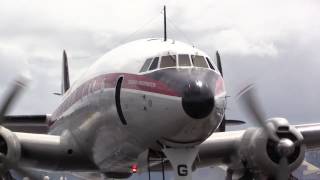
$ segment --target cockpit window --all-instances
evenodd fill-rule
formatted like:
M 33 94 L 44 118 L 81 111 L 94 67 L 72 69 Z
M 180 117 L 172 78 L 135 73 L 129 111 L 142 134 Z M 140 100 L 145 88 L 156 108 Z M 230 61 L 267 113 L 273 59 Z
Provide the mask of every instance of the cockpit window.
M 155 57 L 153 60 L 152 64 L 150 66 L 149 70 L 153 70 L 157 68 L 158 67 L 159 57 Z
M 144 72 L 147 71 L 152 61 L 152 58 L 148 58 L 145 62 L 141 69 L 140 68 L 140 72 Z
M 191 56 L 193 65 L 197 67 L 201 67 L 208 68 L 208 66 L 203 56 L 193 55 Z
M 214 70 L 215 70 L 211 62 L 207 56 L 206 58 L 207 62 L 210 68 Z
M 172 67 L 176 67 L 176 56 L 174 55 L 170 55 L 166 56 L 162 56 L 161 59 L 160 68 Z
M 180 67 L 192 67 L 190 66 L 198 67 L 209 68 L 215 70 L 215 68 L 212 63 L 210 59 L 207 57 L 202 56 L 198 55 L 180 54 L 178 55 L 168 55 L 160 57 L 150 58 L 147 59 L 141 68 L 139 72 L 144 72 L 154 70 L 160 68 L 175 67 L 179 66 Z
M 178 59 L 179 63 L 179 66 L 191 66 L 191 64 L 190 60 L 189 55 L 185 54 L 180 54 Z

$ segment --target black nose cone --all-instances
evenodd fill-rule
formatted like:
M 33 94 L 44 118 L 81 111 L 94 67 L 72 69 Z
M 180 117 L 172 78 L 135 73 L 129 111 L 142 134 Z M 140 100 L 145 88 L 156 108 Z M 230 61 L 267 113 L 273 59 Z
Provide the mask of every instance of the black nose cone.
M 182 98 L 182 105 L 185 112 L 191 117 L 197 119 L 205 118 L 206 117 L 210 114 L 213 109 L 214 105 L 214 96 L 212 90 L 203 82 L 199 80 L 197 80 L 187 84 L 184 90 Z

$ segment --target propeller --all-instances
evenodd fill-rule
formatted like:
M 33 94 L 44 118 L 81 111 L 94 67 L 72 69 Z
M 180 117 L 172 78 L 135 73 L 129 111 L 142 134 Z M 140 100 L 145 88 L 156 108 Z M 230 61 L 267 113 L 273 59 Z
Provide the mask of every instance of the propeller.
M 217 65 L 219 71 L 222 77 L 223 77 L 222 65 L 220 55 L 218 51 L 216 51 L 216 55 Z
M 222 77 L 223 77 L 222 65 L 219 53 L 220 52 L 216 51 L 216 55 L 217 67 Z M 221 132 L 224 132 L 226 129 L 226 119 L 225 115 L 224 115 L 221 123 L 219 127 L 219 131 Z
M 17 99 L 20 94 L 25 87 L 27 83 L 27 79 L 21 76 L 22 77 L 20 77 L 14 81 L 6 95 L 4 100 L 0 106 L 0 128 L 5 119 L 5 116 L 12 106 Z M 24 176 L 26 176 L 32 179 L 41 179 L 36 177 L 25 169 L 25 168 L 20 167 L 17 163 L 11 162 L 6 156 L 6 155 L 0 152 L 0 176 L 3 177 L 3 175 L 11 169 Z
M 267 133 L 268 137 L 276 143 L 275 149 L 280 158 L 279 161 L 279 170 L 275 176 L 277 180 L 286 180 L 290 177 L 290 172 L 288 160 L 288 156 L 292 155 L 294 153 L 295 147 L 299 145 L 299 143 L 295 143 L 291 140 L 287 138 L 282 138 L 276 133 L 276 129 L 269 123 L 267 124 L 266 120 L 266 116 L 259 103 L 256 94 L 256 90 L 252 84 L 242 90 L 238 95 L 239 102 L 241 103 L 243 109 L 247 115 L 251 116 L 254 121 Z
M 0 108 L 0 125 L 2 124 L 5 118 L 5 116 L 8 111 L 11 107 L 18 96 L 22 90 L 26 85 L 26 79 L 22 77 L 19 77 L 13 84 L 5 97 L 5 99 L 1 105 Z
M 262 127 L 269 136 L 269 137 L 275 141 L 279 141 L 279 139 L 277 135 L 275 134 L 274 129 L 270 126 L 267 125 L 265 121 L 267 119 L 265 114 L 257 100 L 257 98 L 254 87 L 252 84 L 250 84 L 241 91 L 240 91 L 238 95 L 237 95 L 239 99 L 242 104 L 242 107 L 248 115 L 252 117 L 252 119 L 254 119 L 258 125 Z

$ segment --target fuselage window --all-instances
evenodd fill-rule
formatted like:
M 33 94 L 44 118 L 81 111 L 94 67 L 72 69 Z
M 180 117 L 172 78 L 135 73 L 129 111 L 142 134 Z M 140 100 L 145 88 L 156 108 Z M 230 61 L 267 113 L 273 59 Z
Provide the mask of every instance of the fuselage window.
M 191 64 L 190 60 L 189 55 L 185 54 L 181 54 L 180 56 L 179 54 L 178 63 L 179 61 L 179 66 L 191 66 Z
M 140 72 L 144 72 L 147 71 L 152 61 L 152 58 L 148 58 L 145 62 L 141 69 L 140 68 Z
M 193 65 L 197 67 L 201 67 L 208 68 L 208 66 L 203 56 L 193 55 L 191 57 Z
M 176 56 L 174 55 L 170 55 L 166 56 L 162 56 L 161 59 L 160 68 L 172 67 L 176 67 Z
M 210 59 L 206 57 L 207 62 L 210 68 L 214 70 L 215 70 L 210 60 L 208 60 Z
M 158 68 L 159 57 L 155 57 L 153 60 L 152 64 L 150 66 L 149 70 L 153 70 L 157 68 Z

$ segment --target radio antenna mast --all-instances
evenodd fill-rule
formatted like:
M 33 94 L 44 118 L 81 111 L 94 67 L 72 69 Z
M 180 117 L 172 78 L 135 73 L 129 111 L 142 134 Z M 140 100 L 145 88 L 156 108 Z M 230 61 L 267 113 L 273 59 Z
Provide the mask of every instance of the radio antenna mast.
M 167 39 L 167 30 L 166 17 L 166 7 L 165 5 L 163 9 L 164 15 L 164 41 L 168 40 Z

